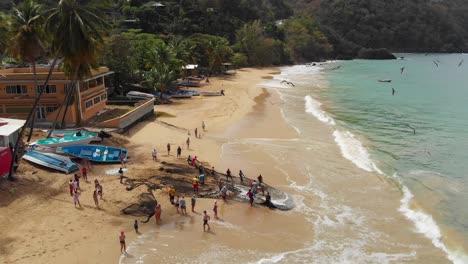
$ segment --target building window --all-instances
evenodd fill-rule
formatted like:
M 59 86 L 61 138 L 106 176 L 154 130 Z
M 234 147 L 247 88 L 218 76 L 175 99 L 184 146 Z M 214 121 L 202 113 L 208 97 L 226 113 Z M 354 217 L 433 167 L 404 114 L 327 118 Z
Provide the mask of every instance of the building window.
M 106 100 L 107 98 L 107 93 L 105 93 L 101 95 L 101 100 Z
M 6 86 L 6 93 L 9 94 L 27 94 L 27 89 L 26 85 L 8 85 L 10 86 Z
M 47 94 L 56 93 L 56 85 L 47 85 L 43 92 L 43 93 Z M 43 85 L 37 85 L 36 88 L 36 92 L 37 94 L 40 93 L 41 89 L 42 89 Z
M 58 109 L 58 106 L 56 105 L 48 105 L 50 106 L 46 106 L 46 112 L 49 113 L 53 112 Z
M 85 107 L 88 108 L 89 108 L 93 106 L 93 101 L 92 100 L 88 100 L 87 102 L 86 100 Z
M 101 100 L 100 96 L 96 97 L 94 99 L 94 104 L 98 104 Z

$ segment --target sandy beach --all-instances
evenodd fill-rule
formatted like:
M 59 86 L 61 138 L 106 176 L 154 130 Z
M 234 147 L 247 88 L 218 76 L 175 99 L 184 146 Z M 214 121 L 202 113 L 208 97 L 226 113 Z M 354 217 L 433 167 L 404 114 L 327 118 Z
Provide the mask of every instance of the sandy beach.
M 199 90 L 226 90 L 226 97 L 204 97 L 175 101 L 173 105 L 154 106 L 159 117 L 142 122 L 123 135 L 116 137 L 115 142 L 126 145 L 130 152 L 126 175 L 130 179 L 151 181 L 159 187 L 153 194 L 162 206 L 162 224 L 156 227 L 153 216 L 148 223 L 140 223 L 140 235 L 133 232 L 133 221 L 147 219 L 120 214 L 122 209 L 138 201 L 140 194 L 147 192 L 145 184 L 127 192 L 115 173 L 119 166 L 94 166 L 90 174 L 91 181 L 98 177 L 104 188 L 104 199 L 101 211 L 95 208 L 92 198 L 92 184 L 82 183 L 82 209 L 75 209 L 68 191 L 68 177 L 35 168 L 23 162 L 20 171 L 21 178 L 18 183 L 2 183 L 1 192 L 6 198 L 1 203 L 1 216 L 0 261 L 4 263 L 145 263 L 163 262 L 188 263 L 246 263 L 261 260 L 268 262 L 288 261 L 299 262 L 308 259 L 321 263 L 346 259 L 361 262 L 386 261 L 391 260 L 410 263 L 424 263 L 430 260 L 439 263 L 447 262 L 443 252 L 435 249 L 429 240 L 413 231 L 413 225 L 398 212 L 401 193 L 398 188 L 373 173 L 362 171 L 342 156 L 332 137 L 333 129 L 312 118 L 307 131 L 295 130 L 284 117 L 283 101 L 277 92 L 257 85 L 279 72 L 274 68 L 238 70 L 236 75 L 212 79 Z M 197 199 L 196 213 L 189 212 L 187 216 L 179 215 L 170 203 L 164 186 L 174 178 L 186 179 L 187 183 L 175 191 L 191 195 L 190 175 L 197 175 L 196 170 L 166 172 L 169 166 L 186 164 L 187 155 L 196 156 L 203 164 L 215 166 L 217 171 L 225 172 L 228 167 L 236 175 L 241 168 L 247 177 L 255 178 L 261 173 L 268 184 L 291 193 L 295 197 L 296 207 L 291 211 L 271 210 L 265 207 L 230 201 L 226 202 L 218 201 L 220 220 L 214 220 L 212 208 L 214 199 Z M 126 231 L 128 255 L 120 255 L 118 237 L 121 230 Z M 211 214 L 211 232 L 202 232 L 202 210 Z M 175 159 L 175 149 L 182 146 L 182 159 Z M 158 151 L 158 162 L 153 162 L 151 152 L 155 147 Z M 313 135 L 313 141 L 300 141 L 306 133 Z M 185 146 L 189 130 L 191 139 L 190 150 Z M 194 128 L 202 132 L 201 138 L 194 138 Z M 167 155 L 166 146 L 171 144 L 171 154 Z M 206 132 L 201 129 L 202 120 L 206 125 Z M 291 106 L 303 108 L 303 103 Z
M 102 209 L 96 209 L 92 198 L 93 184 L 81 182 L 82 193 L 81 197 L 82 209 L 74 208 L 72 199 L 68 192 L 68 176 L 34 167 L 23 160 L 19 169 L 19 181 L 14 183 L 6 182 L 1 183 L 0 190 L 2 194 L 0 220 L 2 224 L 0 228 L 0 263 L 117 263 L 120 257 L 118 235 L 121 230 L 126 231 L 128 244 L 137 237 L 132 227 L 135 217 L 121 215 L 120 210 L 137 200 L 138 190 L 127 192 L 124 185 L 120 184 L 115 172 L 119 165 L 94 165 L 88 176 L 90 180 L 99 179 L 104 188 L 104 199 L 101 203 Z M 161 161 L 176 161 L 175 152 L 178 145 L 183 148 L 182 156 L 197 155 L 202 162 L 208 162 L 213 165 L 220 164 L 221 146 L 227 141 L 223 136 L 227 129 L 247 115 L 259 101 L 276 104 L 280 100 L 256 85 L 264 77 L 274 73 L 276 69 L 240 69 L 236 75 L 222 78 L 211 78 L 209 84 L 204 84 L 200 90 L 226 90 L 226 97 L 200 97 L 185 101 L 180 100 L 171 105 L 163 106 L 155 106 L 157 113 L 163 112 L 174 117 L 163 117 L 140 123 L 130 130 L 128 134 L 120 137 L 129 141 L 126 145 L 131 152 L 125 175 L 130 178 L 143 177 L 153 171 L 156 175 Z M 179 217 L 169 203 L 165 189 L 154 193 L 163 206 L 163 224 L 160 229 L 174 232 Z M 283 122 L 277 107 L 268 112 L 280 129 L 277 134 L 285 138 L 284 132 L 295 133 Z M 182 240 L 200 235 L 201 225 L 196 224 L 191 230 L 178 239 Z M 140 230 L 142 234 L 155 226 L 152 218 L 148 224 L 140 223 Z M 212 200 L 199 199 L 197 207 L 211 208 Z M 159 151 L 159 162 L 154 163 L 151 158 L 151 151 L 154 147 Z M 188 130 L 192 134 L 190 150 L 185 149 Z M 193 135 L 196 127 L 202 132 L 201 139 L 196 139 Z M 201 215 L 191 215 L 190 220 L 201 223 Z M 171 156 L 167 156 L 166 143 L 171 143 L 172 150 Z M 224 217 L 224 205 L 220 202 L 220 216 Z M 206 124 L 206 133 L 201 128 L 202 119 Z M 244 204 L 231 204 L 243 208 L 249 208 Z M 113 168 L 115 175 L 108 175 Z M 229 214 L 237 215 L 229 209 Z M 168 126 L 166 122 L 176 127 Z

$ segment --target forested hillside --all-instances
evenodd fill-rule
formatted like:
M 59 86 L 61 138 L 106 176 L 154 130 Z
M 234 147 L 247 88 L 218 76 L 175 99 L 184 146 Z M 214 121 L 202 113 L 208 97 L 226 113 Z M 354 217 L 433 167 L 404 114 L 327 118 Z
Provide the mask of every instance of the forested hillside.
M 334 47 L 333 54 L 338 55 L 348 54 L 353 55 L 360 47 L 373 48 L 386 48 L 392 51 L 419 52 L 458 52 L 467 51 L 468 31 L 468 1 L 458 0 L 414 0 L 408 1 L 388 0 L 288 0 L 298 13 L 305 14 L 312 14 L 320 24 L 320 29 L 328 38 Z

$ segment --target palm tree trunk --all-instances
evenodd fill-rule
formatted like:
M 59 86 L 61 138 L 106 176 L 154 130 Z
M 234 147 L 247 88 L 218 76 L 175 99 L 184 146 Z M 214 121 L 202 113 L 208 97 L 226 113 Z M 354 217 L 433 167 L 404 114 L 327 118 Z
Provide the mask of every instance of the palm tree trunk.
M 36 63 L 34 59 L 32 62 L 32 63 L 34 79 L 34 88 L 33 90 L 36 94 L 37 88 L 37 78 Z M 37 113 L 33 113 L 32 117 L 30 124 L 30 132 L 28 136 L 27 142 L 30 142 L 33 132 L 34 125 L 35 121 L 35 114 Z M 38 94 L 35 96 L 37 97 L 40 95 Z M 45 89 L 45 87 L 44 87 L 41 89 Z
M 60 107 L 57 113 L 57 115 L 55 119 L 51 128 L 48 133 L 47 138 L 50 138 L 52 134 L 52 133 L 56 126 L 59 118 L 64 105 L 68 105 L 72 94 L 73 88 L 73 87 L 75 84 L 76 83 L 72 82 L 68 91 L 67 92 L 66 97 L 64 102 Z M 63 116 L 65 116 L 66 113 L 65 112 Z
M 66 104 L 64 114 L 62 118 L 61 124 L 61 128 L 64 128 L 66 115 L 69 107 L 69 105 L 71 101 L 72 95 L 74 93 L 70 93 L 68 100 L 67 99 Z M 70 88 L 70 91 L 75 89 L 75 86 L 77 87 L 76 89 L 79 89 L 78 86 L 76 86 L 77 78 L 78 71 L 76 71 L 74 78 L 72 82 L 72 84 Z M 80 103 L 79 101 L 78 103 Z
M 49 70 L 48 74 L 44 83 L 44 85 L 40 91 L 39 95 L 36 98 L 32 108 L 27 117 L 25 124 L 21 129 L 17 139 L 15 143 L 11 161 L 10 166 L 8 177 L 9 180 L 14 180 L 13 173 L 13 166 L 17 158 L 18 152 L 18 147 L 23 135 L 26 128 L 26 125 L 30 119 L 33 114 L 35 114 L 36 110 L 37 110 L 37 106 L 43 93 L 44 89 L 48 84 L 52 74 L 54 68 L 58 60 L 58 56 L 57 55 L 54 59 L 52 64 Z

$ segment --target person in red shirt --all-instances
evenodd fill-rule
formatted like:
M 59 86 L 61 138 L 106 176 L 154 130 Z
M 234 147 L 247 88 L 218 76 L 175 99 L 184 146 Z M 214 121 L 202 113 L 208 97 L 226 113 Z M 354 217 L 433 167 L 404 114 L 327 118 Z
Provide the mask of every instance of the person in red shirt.
M 87 169 L 88 168 L 84 167 L 82 169 L 82 176 L 85 182 L 88 182 L 87 175 Z

